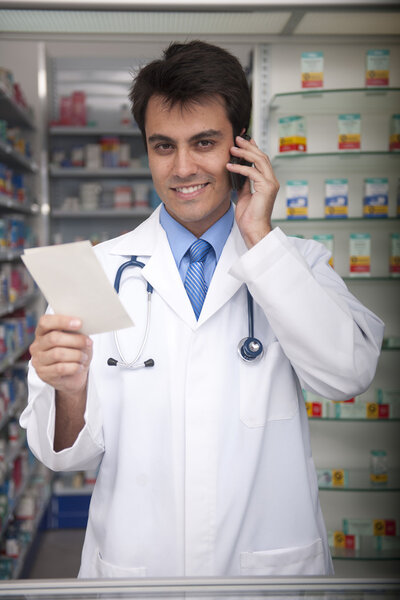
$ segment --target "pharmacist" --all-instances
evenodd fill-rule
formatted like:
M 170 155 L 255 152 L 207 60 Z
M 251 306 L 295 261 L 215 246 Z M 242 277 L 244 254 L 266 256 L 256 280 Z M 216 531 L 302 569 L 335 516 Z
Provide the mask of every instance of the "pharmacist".
M 121 276 L 120 297 L 137 326 L 117 333 L 118 349 L 112 332 L 88 338 L 78 333 L 81 324 L 73 316 L 46 314 L 39 322 L 32 351 L 29 404 L 20 418 L 33 453 L 53 470 L 100 469 L 91 502 L 79 577 L 319 575 L 333 572 L 318 495 L 302 387 L 332 400 L 342 400 L 364 391 L 373 379 L 382 339 L 382 322 L 352 296 L 328 263 L 329 253 L 317 242 L 287 237 L 279 228 L 271 229 L 271 213 L 279 186 L 267 158 L 254 142 L 239 136 L 248 128 L 251 106 L 249 87 L 239 62 L 225 50 L 200 42 L 172 45 L 162 59 L 142 68 L 131 91 L 134 115 L 145 137 L 154 185 L 164 204 L 133 232 L 95 247 L 111 283 L 119 267 L 135 255 L 145 268 L 127 267 Z M 231 204 L 231 172 L 250 178 L 239 191 L 236 209 Z M 136 369 L 106 364 L 110 357 L 131 362 L 144 339 L 145 347 Z M 147 331 L 146 285 L 152 284 L 151 314 Z M 155 361 L 152 367 L 139 366 L 146 358 Z M 250 165 L 233 164 L 235 158 L 246 160 Z M 255 337 L 245 349 L 242 340 Z

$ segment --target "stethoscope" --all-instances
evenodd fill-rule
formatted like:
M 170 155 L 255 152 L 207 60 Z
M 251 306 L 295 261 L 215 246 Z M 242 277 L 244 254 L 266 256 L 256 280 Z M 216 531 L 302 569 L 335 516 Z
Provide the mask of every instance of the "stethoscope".
M 145 331 L 142 342 L 134 359 L 129 362 L 124 357 L 119 342 L 117 332 L 114 330 L 114 338 L 116 346 L 120 359 L 109 358 L 107 362 L 108 366 L 118 366 L 130 369 L 135 369 L 145 367 L 153 367 L 155 363 L 153 359 L 148 359 L 142 362 L 139 362 L 146 344 L 149 332 L 151 313 L 151 299 L 153 291 L 151 284 L 147 282 L 147 311 Z M 246 362 L 252 362 L 261 358 L 263 354 L 263 346 L 260 340 L 254 337 L 254 308 L 253 299 L 247 288 L 248 322 L 249 335 L 238 343 L 238 352 L 240 357 Z M 118 295 L 120 290 L 121 277 L 124 270 L 130 267 L 137 267 L 141 269 L 146 265 L 137 260 L 137 256 L 133 256 L 120 266 L 117 271 L 114 283 L 114 288 Z

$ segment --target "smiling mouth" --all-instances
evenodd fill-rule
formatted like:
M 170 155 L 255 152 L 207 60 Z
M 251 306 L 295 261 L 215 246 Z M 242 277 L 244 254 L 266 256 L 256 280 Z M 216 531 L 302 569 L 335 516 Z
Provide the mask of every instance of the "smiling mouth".
M 201 184 L 189 186 L 186 186 L 172 188 L 176 191 L 183 194 L 190 194 L 195 192 L 204 188 L 209 184 L 207 183 L 203 183 L 205 184 Z

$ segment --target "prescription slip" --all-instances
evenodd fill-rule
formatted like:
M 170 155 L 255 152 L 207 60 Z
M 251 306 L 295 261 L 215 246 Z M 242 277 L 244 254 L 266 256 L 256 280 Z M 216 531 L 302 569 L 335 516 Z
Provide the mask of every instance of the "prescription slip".
M 29 249 L 25 249 L 22 260 L 41 290 L 50 306 L 56 314 L 79 317 L 82 322 L 81 332 L 88 335 L 117 330 L 134 326 L 133 322 L 123 306 L 116 292 L 107 277 L 89 241 L 82 241 L 72 243 Z

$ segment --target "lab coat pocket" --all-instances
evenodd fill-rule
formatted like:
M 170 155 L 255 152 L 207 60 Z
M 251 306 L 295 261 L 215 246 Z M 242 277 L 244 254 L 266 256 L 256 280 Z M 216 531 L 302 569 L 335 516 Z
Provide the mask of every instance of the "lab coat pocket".
M 116 565 L 110 563 L 104 560 L 99 552 L 97 552 L 95 562 L 96 562 L 95 567 L 96 574 L 95 577 L 100 578 L 138 578 L 146 576 L 146 567 L 123 567 Z
M 325 565 L 323 544 L 321 539 L 318 539 L 306 546 L 278 549 L 263 551 L 241 553 L 240 557 L 241 575 L 247 575 L 281 576 L 292 575 L 323 575 L 326 571 Z
M 297 392 L 293 370 L 278 341 L 273 341 L 265 349 L 264 354 L 260 360 L 247 363 L 241 360 L 239 368 L 240 386 L 240 419 L 247 426 L 253 428 L 265 426 L 265 422 L 292 418 L 298 409 Z

